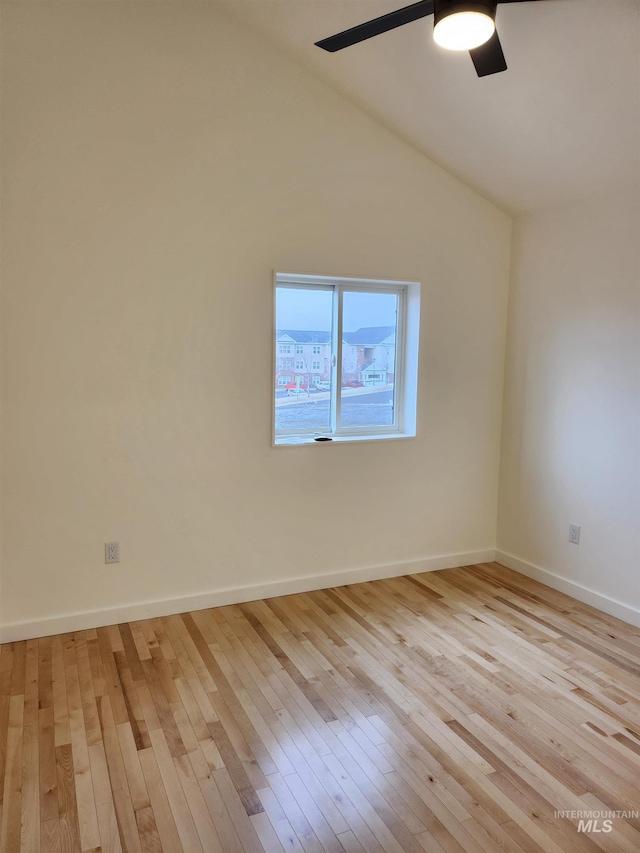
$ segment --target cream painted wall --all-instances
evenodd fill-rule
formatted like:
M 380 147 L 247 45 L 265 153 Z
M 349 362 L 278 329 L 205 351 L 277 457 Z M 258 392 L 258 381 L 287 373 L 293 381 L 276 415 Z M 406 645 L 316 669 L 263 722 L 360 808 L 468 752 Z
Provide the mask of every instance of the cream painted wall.
M 510 301 L 498 534 L 498 559 L 584 600 L 640 625 L 640 254 L 638 249 L 640 192 L 634 187 L 624 194 L 594 198 L 591 203 L 535 215 L 518 221 L 514 234 L 512 287 Z M 582 525 L 580 545 L 568 543 L 568 523 Z
M 494 548 L 511 223 L 507 217 L 249 32 L 204 3 L 27 3 L 3 7 L 2 503 L 2 619 L 6 638 L 47 630 L 49 618 L 237 587 L 340 572 Z M 272 275 L 272 270 L 411 279 L 423 281 L 418 437 L 411 441 L 284 449 L 271 447 Z M 104 567 L 103 542 L 121 541 L 122 563 Z

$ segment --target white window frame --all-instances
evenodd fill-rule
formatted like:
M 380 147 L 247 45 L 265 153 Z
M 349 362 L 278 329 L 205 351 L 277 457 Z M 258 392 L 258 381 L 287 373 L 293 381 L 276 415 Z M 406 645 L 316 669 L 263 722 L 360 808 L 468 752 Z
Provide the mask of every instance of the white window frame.
M 332 329 L 335 340 L 331 341 L 331 421 L 329 429 L 306 428 L 294 432 L 275 430 L 276 407 L 274 394 L 272 412 L 273 446 L 311 445 L 318 438 L 330 438 L 336 442 L 415 437 L 416 433 L 420 310 L 420 282 L 346 277 L 340 277 L 274 272 L 274 340 L 276 332 L 275 313 L 278 288 L 325 290 L 334 292 Z M 343 295 L 352 291 L 392 293 L 398 296 L 396 327 L 394 385 L 394 424 L 390 426 L 373 426 L 347 427 L 339 426 L 342 395 L 341 387 Z M 329 442 L 316 442 L 323 445 Z

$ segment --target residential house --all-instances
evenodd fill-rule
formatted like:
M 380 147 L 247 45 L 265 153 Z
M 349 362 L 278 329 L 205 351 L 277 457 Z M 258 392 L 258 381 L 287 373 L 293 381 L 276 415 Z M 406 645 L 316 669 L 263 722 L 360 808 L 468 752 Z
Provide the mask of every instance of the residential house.
M 331 344 L 329 331 L 276 330 L 276 388 L 297 385 L 312 387 L 316 381 L 328 381 L 331 377 Z M 395 372 L 395 326 L 381 326 L 377 327 L 363 327 L 354 332 L 344 332 L 342 348 L 342 384 L 380 385 L 393 384 Z

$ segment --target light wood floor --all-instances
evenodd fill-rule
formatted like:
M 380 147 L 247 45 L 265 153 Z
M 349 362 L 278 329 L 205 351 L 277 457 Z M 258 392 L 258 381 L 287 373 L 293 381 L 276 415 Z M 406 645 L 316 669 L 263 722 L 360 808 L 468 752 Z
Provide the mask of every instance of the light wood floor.
M 580 832 L 577 817 L 555 817 L 555 811 L 632 811 L 640 809 L 640 631 L 495 564 L 482 565 L 350 586 L 4 645 L 0 657 L 0 853 L 74 852 L 248 853 L 293 851 L 506 853 L 639 852 L 640 816 L 614 817 L 610 832 Z

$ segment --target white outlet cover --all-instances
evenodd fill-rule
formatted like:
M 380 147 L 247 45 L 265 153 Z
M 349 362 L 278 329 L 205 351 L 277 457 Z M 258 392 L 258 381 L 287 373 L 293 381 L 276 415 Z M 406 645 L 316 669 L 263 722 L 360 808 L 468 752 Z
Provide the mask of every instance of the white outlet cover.
M 571 524 L 569 526 L 569 542 L 575 544 L 579 544 L 581 528 L 579 525 Z
M 119 542 L 105 542 L 105 563 L 110 564 L 119 562 L 120 558 L 120 549 Z

